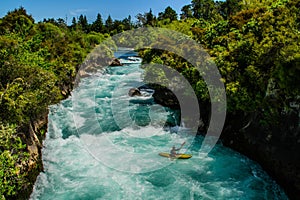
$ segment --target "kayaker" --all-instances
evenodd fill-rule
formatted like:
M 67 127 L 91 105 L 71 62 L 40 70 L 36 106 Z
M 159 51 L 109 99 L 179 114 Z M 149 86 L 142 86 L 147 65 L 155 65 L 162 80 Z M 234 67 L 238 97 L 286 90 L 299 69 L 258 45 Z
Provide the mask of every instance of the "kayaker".
M 173 146 L 170 152 L 170 157 L 172 158 L 176 158 L 177 152 L 178 151 L 182 148 L 185 143 L 186 142 L 183 142 L 180 147 L 181 148 L 175 148 L 177 147 Z

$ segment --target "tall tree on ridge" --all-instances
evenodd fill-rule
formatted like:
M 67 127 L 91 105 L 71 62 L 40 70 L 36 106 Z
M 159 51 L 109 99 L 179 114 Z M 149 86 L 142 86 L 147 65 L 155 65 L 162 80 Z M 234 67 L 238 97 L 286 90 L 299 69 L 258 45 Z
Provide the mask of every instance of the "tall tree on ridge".
M 209 19 L 213 18 L 213 13 L 215 6 L 215 4 L 213 0 L 192 0 L 191 6 L 192 5 L 193 16 L 196 18 L 202 18 L 206 20 L 211 20 Z
M 153 15 L 152 10 L 150 7 L 150 11 L 147 13 L 145 13 L 146 23 L 146 25 L 154 26 L 156 22 L 156 17 Z
M 180 18 L 183 19 L 185 19 L 193 17 L 193 12 L 191 8 L 191 5 L 186 5 L 182 7 L 181 11 L 182 13 L 180 14 Z
M 169 6 L 164 10 L 164 12 L 159 13 L 159 20 L 168 19 L 170 19 L 170 23 L 171 22 L 175 20 L 177 20 L 177 15 L 176 11 Z
M 122 20 L 122 22 L 124 26 L 124 30 L 130 30 L 132 27 L 131 16 L 129 15 L 128 17 Z
M 71 28 L 76 29 L 77 25 L 77 21 L 75 17 L 73 17 L 72 20 Z
M 89 32 L 89 26 L 86 16 L 80 15 L 79 19 L 78 20 L 79 27 L 80 25 L 82 29 L 85 33 L 87 33 Z
M 106 21 L 105 22 L 106 31 L 108 32 L 112 31 L 113 27 L 113 21 L 110 15 L 109 15 Z
M 104 28 L 103 25 L 104 27 L 102 17 L 100 13 L 98 13 L 95 22 L 93 22 L 91 26 L 91 30 L 99 33 L 103 31 Z
M 144 26 L 146 23 L 146 19 L 144 14 L 138 13 L 136 16 L 137 22 L 137 26 L 140 27 Z

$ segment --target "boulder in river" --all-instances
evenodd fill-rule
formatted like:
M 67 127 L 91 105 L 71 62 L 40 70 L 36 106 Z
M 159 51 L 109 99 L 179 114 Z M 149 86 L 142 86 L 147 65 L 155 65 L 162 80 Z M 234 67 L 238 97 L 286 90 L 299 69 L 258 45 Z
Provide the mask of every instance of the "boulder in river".
M 135 88 L 131 88 L 128 93 L 128 94 L 130 97 L 137 96 L 141 96 L 142 95 L 139 89 Z
M 154 101 L 159 104 L 163 106 L 168 107 L 174 109 L 180 109 L 180 105 L 178 100 L 175 94 L 169 89 L 163 86 L 155 84 L 145 84 L 147 85 L 140 86 L 139 89 L 151 89 L 155 91 L 153 95 Z
M 122 66 L 123 65 L 120 61 L 119 59 L 115 58 L 111 61 L 110 66 Z

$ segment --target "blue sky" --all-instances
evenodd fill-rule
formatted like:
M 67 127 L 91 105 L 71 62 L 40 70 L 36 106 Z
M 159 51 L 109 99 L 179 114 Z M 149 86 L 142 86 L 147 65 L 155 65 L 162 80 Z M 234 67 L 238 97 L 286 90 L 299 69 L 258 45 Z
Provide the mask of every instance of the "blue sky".
M 104 20 L 108 17 L 109 13 L 113 19 L 123 19 L 129 15 L 130 15 L 134 21 L 136 14 L 141 13 L 148 12 L 151 7 L 153 13 L 157 15 L 158 13 L 163 11 L 167 6 L 171 6 L 179 15 L 181 8 L 185 5 L 190 4 L 191 0 L 50 0 L 2 0 L 0 7 L 0 18 L 7 14 L 7 12 L 19 7 L 22 6 L 26 9 L 28 13 L 32 15 L 36 21 L 40 21 L 46 18 L 60 18 L 67 19 L 70 25 L 72 18 L 78 16 L 82 14 L 86 15 L 89 21 L 90 22 L 94 21 L 98 12 L 101 14 Z

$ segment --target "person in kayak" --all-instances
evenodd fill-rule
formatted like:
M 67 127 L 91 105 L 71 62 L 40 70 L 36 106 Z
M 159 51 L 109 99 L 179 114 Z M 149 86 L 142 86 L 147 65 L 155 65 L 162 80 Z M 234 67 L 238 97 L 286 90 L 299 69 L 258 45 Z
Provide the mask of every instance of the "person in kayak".
M 182 148 L 185 143 L 186 142 L 183 142 L 180 147 L 181 148 L 175 148 L 177 147 L 173 146 L 170 152 L 170 158 L 176 158 L 177 152 L 178 151 Z

